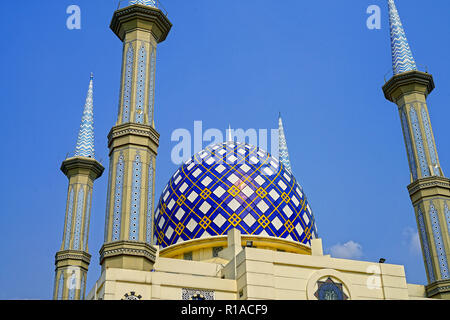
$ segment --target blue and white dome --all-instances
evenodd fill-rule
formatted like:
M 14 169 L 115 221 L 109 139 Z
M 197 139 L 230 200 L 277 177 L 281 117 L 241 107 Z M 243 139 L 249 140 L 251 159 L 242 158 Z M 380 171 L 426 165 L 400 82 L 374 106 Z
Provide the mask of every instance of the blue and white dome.
M 163 191 L 155 215 L 155 243 L 164 248 L 188 240 L 226 235 L 231 228 L 239 229 L 242 234 L 275 237 L 294 241 L 304 244 L 310 244 L 311 238 L 316 238 L 317 234 L 314 217 L 302 188 L 280 162 L 266 152 L 247 144 L 229 142 L 221 144 L 212 145 L 194 156 L 177 170 Z

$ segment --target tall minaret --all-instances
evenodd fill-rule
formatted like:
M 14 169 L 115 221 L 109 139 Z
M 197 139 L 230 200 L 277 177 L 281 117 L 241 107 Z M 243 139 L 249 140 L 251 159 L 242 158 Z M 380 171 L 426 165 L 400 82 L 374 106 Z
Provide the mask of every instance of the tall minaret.
M 444 176 L 439 160 L 429 115 L 426 99 L 435 87 L 433 78 L 430 74 L 418 71 L 401 23 L 394 1 L 388 0 L 389 7 L 393 71 L 394 75 L 383 87 L 386 99 L 397 104 L 409 163 L 411 183 L 408 188 L 415 212 L 429 285 L 425 288 L 429 297 L 450 299 L 450 275 L 449 271 L 450 249 L 450 180 Z
M 93 76 L 91 75 L 90 82 L 74 156 L 65 160 L 61 167 L 62 172 L 68 177 L 69 182 L 63 238 L 61 247 L 55 258 L 56 272 L 53 299 L 75 300 L 84 299 L 86 286 L 87 273 L 91 256 L 88 252 L 88 237 L 93 185 L 94 181 L 102 175 L 104 168 L 94 157 L 93 99 Z
M 110 27 L 123 43 L 123 55 L 118 120 L 109 134 L 110 161 L 104 244 L 100 252 L 100 261 L 103 271 L 107 268 L 119 268 L 151 271 L 154 262 L 156 250 L 153 246 L 153 223 L 154 201 L 155 160 L 159 143 L 159 135 L 154 126 L 155 66 L 157 44 L 165 40 L 172 26 L 165 14 L 157 6 L 156 1 L 150 0 L 129 1 L 129 6 L 115 11 Z

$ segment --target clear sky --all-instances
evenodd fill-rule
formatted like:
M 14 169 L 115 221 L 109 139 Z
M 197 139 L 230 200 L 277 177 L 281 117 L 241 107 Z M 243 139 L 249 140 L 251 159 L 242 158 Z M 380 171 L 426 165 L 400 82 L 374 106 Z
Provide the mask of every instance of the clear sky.
M 391 67 L 387 7 L 387 0 L 360 0 L 274 1 L 164 0 L 173 27 L 166 41 L 158 46 L 155 121 L 161 135 L 156 177 L 157 197 L 177 168 L 171 161 L 171 133 L 178 128 L 193 130 L 194 120 L 203 120 L 203 128 L 243 128 L 276 129 L 278 112 L 282 112 L 294 174 L 303 186 L 316 217 L 318 230 L 327 253 L 343 254 L 369 261 L 378 261 L 381 256 L 389 263 L 405 265 L 408 283 L 425 284 L 426 279 L 422 256 L 416 245 L 417 229 L 414 214 L 406 187 L 409 182 L 409 170 L 396 106 L 385 100 L 381 88 Z M 117 4 L 116 0 L 29 0 L 2 2 L 0 25 L 3 32 L 0 65 L 0 102 L 2 113 L 2 142 L 0 200 L 0 299 L 51 299 L 54 275 L 54 256 L 61 246 L 67 186 L 67 179 L 59 169 L 67 154 L 73 154 L 88 86 L 90 71 L 95 73 L 94 96 L 96 158 L 108 166 L 107 135 L 117 116 L 122 47 L 120 41 L 108 27 Z M 423 70 L 426 66 L 434 77 L 437 89 L 428 99 L 431 118 L 443 171 L 450 170 L 450 117 L 449 1 L 396 0 L 417 65 Z M 89 291 L 101 273 L 98 253 L 103 241 L 107 179 L 106 173 L 95 183 L 89 243 L 92 259 L 88 276 Z M 382 30 L 368 30 L 366 8 L 373 3 L 382 8 Z M 71 3 L 81 7 L 81 30 L 68 30 L 66 9 Z

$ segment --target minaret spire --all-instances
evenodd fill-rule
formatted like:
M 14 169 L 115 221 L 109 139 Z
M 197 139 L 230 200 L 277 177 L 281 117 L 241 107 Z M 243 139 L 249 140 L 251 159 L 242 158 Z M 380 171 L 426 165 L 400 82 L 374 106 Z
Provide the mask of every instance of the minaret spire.
M 93 72 L 91 74 L 88 91 L 85 104 L 82 118 L 76 147 L 75 152 L 75 156 L 78 156 L 94 158 L 94 145 L 93 106 Z
M 284 131 L 283 123 L 282 121 L 281 114 L 280 112 L 278 121 L 279 125 L 279 160 L 283 165 L 289 172 L 292 172 L 289 156 L 286 139 Z
M 397 10 L 394 0 L 388 0 L 389 13 L 390 29 L 391 41 L 392 59 L 392 63 L 394 75 L 406 72 L 408 71 L 417 70 L 416 64 L 406 37 L 406 35 Z

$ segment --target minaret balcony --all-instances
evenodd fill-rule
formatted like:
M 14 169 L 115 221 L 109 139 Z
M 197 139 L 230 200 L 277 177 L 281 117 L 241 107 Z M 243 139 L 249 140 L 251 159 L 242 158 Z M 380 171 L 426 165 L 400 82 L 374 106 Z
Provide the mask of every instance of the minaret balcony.
M 150 30 L 158 43 L 159 43 L 165 40 L 172 26 L 172 25 L 167 16 L 167 11 L 162 6 L 158 0 L 134 1 L 125 0 L 127 1 L 120 1 L 118 9 L 114 14 L 110 27 L 115 34 L 119 37 L 121 41 L 124 41 L 126 33 L 138 29 Z M 141 4 L 144 3 L 154 3 L 155 6 L 148 4 Z
M 422 93 L 426 96 L 432 92 L 435 87 L 434 81 L 432 75 L 426 72 L 414 70 L 395 75 L 389 80 L 386 82 L 382 88 L 386 99 L 390 101 L 395 103 L 404 95 L 413 92 L 418 92 Z

